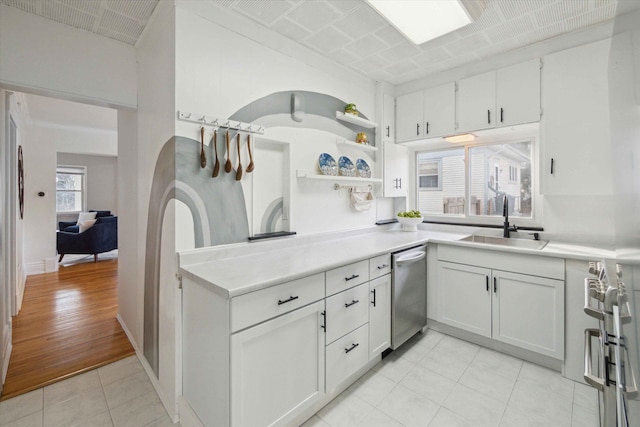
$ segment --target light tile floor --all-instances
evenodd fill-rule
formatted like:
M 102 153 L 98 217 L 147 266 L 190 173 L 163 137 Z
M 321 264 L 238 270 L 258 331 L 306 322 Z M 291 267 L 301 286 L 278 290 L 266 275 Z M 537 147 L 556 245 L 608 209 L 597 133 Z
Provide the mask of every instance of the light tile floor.
M 156 393 L 136 355 L 125 359 L 14 398 L 0 402 L 0 427 L 70 427 L 74 426 L 91 427 L 113 426 L 118 427 L 157 427 L 174 426 Z
M 598 427 L 597 392 L 588 386 L 565 379 L 557 372 L 430 330 L 425 334 L 418 334 L 398 350 L 392 353 L 305 423 L 302 427 L 408 426 L 432 427 L 483 426 L 526 427 L 532 426 L 577 427 Z
M 488 349 L 429 330 L 424 334 L 419 334 L 385 359 L 305 423 L 302 427 L 379 427 L 409 426 L 432 427 L 483 426 L 526 427 L 532 426 L 577 427 L 598 427 L 596 390 L 564 378 L 558 373 Z M 136 355 L 109 365 L 0 403 L 0 427 L 95 426 L 166 427 L 173 426 Z M 640 404 L 632 409 L 640 414 Z

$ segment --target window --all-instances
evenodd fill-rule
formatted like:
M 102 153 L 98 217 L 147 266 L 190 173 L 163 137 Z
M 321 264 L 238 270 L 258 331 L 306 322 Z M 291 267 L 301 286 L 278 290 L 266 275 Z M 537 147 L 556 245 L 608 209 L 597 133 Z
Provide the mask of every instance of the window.
M 441 190 L 441 171 L 442 159 L 425 159 L 419 163 L 418 167 L 419 169 L 419 188 L 422 189 Z
M 511 217 L 532 218 L 532 141 L 519 142 L 478 145 L 472 145 L 452 150 L 417 153 L 418 189 L 418 208 L 425 216 L 442 215 L 451 215 L 467 217 L 502 216 L 505 196 L 508 204 L 508 212 Z M 438 187 L 430 186 L 425 187 L 425 177 L 433 176 L 427 172 L 434 169 L 427 165 L 439 160 Z
M 81 166 L 58 166 L 56 176 L 56 212 L 61 213 L 80 212 L 86 209 L 86 168 Z

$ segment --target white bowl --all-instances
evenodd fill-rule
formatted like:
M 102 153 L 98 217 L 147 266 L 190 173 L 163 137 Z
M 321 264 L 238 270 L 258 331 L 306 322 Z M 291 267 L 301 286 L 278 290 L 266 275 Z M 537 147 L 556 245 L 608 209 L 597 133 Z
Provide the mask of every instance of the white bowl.
M 398 221 L 402 224 L 402 230 L 405 231 L 417 231 L 417 225 L 421 223 L 423 221 L 423 217 L 414 218 L 406 217 L 397 217 Z

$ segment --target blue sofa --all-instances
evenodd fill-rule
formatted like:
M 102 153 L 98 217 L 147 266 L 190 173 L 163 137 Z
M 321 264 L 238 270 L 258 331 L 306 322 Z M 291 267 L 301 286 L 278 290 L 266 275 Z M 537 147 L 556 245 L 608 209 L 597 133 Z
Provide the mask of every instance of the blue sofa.
M 117 233 L 117 216 L 111 215 L 110 211 L 97 211 L 96 222 L 93 226 L 82 233 L 79 233 L 79 228 L 75 222 L 59 222 L 59 230 L 57 233 L 57 251 L 59 255 L 59 262 L 62 260 L 65 254 L 94 254 L 94 262 L 97 262 L 97 254 L 107 252 L 118 248 Z

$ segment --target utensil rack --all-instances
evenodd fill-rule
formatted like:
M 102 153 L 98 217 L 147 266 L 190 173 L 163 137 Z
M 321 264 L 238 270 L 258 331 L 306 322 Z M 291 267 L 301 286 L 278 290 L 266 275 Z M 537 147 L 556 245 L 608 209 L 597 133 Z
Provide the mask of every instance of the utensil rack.
M 343 185 L 336 183 L 334 185 L 334 190 L 346 189 L 351 190 L 362 186 L 348 185 Z M 367 185 L 369 191 L 371 191 L 373 190 L 373 186 L 370 184 Z
M 245 132 L 248 132 L 252 134 L 264 134 L 265 130 L 263 126 L 236 121 L 235 120 L 221 119 L 196 113 L 182 111 L 178 111 L 178 120 L 216 127 Z

